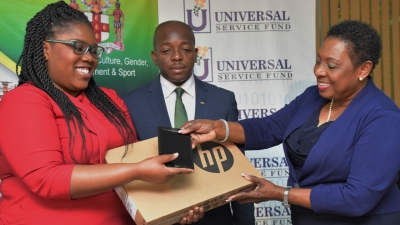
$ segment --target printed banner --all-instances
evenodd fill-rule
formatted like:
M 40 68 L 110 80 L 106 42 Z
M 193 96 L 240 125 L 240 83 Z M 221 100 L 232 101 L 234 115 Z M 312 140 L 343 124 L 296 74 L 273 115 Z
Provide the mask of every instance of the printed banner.
M 315 84 L 315 79 L 313 73 L 313 65 L 315 61 L 315 20 L 314 16 L 315 0 L 251 0 L 159 0 L 159 23 L 169 20 L 179 20 L 188 24 L 195 31 L 196 45 L 199 51 L 195 68 L 195 75 L 202 80 L 234 92 L 239 107 L 239 120 L 250 118 L 257 118 L 269 116 L 291 101 L 309 86 Z M 288 165 L 281 146 L 277 146 L 269 149 L 254 151 L 247 151 L 246 156 L 265 178 L 281 186 L 286 186 L 288 175 Z M 255 205 L 256 225 L 279 224 L 291 224 L 290 210 L 282 206 L 281 202 L 269 201 Z
M 87 15 L 92 24 L 97 42 L 107 50 L 99 60 L 99 65 L 96 70 L 94 77 L 98 85 L 115 89 L 119 94 L 135 88 L 152 80 L 158 75 L 158 69 L 153 65 L 150 53 L 152 49 L 152 39 L 154 30 L 158 23 L 157 6 L 157 0 L 68 0 L 67 2 L 70 6 L 82 11 Z M 0 79 L 3 88 L 0 91 L 0 99 L 8 91 L 16 87 L 18 83 L 18 78 L 15 72 L 15 65 L 19 58 L 22 51 L 26 25 L 31 18 L 48 4 L 57 0 L 38 0 L 34 1 L 26 0 L 20 0 L 16 1 L 8 1 L 2 4 L 0 8 L 0 14 L 3 22 L 0 25 L 1 34 L 0 39 Z

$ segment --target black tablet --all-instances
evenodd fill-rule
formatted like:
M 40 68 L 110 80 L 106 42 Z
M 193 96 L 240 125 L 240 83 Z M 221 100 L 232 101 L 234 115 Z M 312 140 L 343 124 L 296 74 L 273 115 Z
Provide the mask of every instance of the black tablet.
M 179 129 L 175 128 L 161 127 L 161 125 L 158 129 L 158 143 L 159 155 L 168 154 L 179 153 L 179 156 L 174 160 L 165 164 L 166 166 L 170 167 L 183 168 L 187 168 L 194 169 L 192 148 L 191 147 L 191 138 L 189 134 L 182 134 L 178 133 Z

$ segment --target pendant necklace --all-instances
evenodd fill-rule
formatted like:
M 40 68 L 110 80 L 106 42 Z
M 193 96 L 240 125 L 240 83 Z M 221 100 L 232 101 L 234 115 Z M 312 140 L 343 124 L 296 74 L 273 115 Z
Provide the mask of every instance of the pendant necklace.
M 332 99 L 329 107 L 328 116 L 326 122 L 329 122 L 330 120 L 332 109 L 333 104 L 334 100 Z

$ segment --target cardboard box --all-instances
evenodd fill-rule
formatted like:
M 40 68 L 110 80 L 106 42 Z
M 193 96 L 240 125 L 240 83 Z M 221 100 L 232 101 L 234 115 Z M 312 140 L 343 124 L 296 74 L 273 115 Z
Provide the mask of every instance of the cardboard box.
M 172 178 L 169 182 L 162 184 L 153 184 L 137 180 L 115 189 L 122 201 L 134 220 L 139 225 L 169 225 L 179 222 L 181 217 L 185 215 L 195 206 L 202 206 L 206 212 L 211 209 L 227 203 L 225 199 L 235 193 L 253 188 L 253 184 L 244 179 L 241 175 L 243 172 L 263 178 L 260 174 L 244 155 L 240 151 L 233 143 L 207 142 L 197 146 L 197 149 L 193 150 L 193 157 L 195 164 L 195 173 L 189 174 L 178 175 Z M 108 151 L 106 155 L 106 163 L 131 163 L 138 162 L 150 157 L 158 155 L 158 139 L 157 137 L 129 145 L 129 149 L 127 155 L 122 159 L 126 147 L 124 146 Z

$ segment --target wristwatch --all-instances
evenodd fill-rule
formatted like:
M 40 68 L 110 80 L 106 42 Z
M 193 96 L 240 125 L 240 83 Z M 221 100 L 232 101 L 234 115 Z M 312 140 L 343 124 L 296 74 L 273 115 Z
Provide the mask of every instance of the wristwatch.
M 290 207 L 290 204 L 288 202 L 288 195 L 289 191 L 292 187 L 291 186 L 287 186 L 284 191 L 284 195 L 282 205 L 285 207 Z

